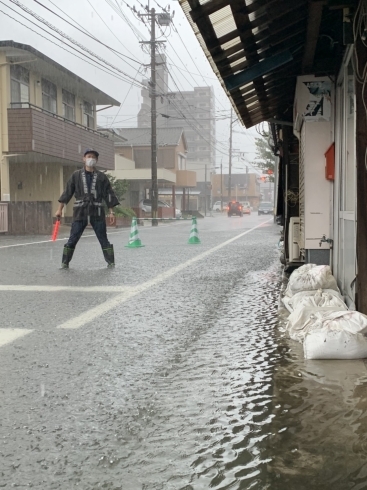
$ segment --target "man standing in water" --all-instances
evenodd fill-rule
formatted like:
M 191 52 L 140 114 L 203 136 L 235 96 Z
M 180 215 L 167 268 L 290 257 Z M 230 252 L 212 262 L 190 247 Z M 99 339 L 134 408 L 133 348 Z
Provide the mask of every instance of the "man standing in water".
M 109 267 L 115 267 L 113 245 L 108 241 L 107 236 L 105 213 L 102 201 L 103 199 L 109 209 L 109 216 L 112 221 L 114 214 L 113 209 L 119 202 L 111 186 L 109 179 L 103 172 L 96 170 L 99 154 L 96 150 L 92 149 L 85 150 L 83 159 L 84 165 L 83 169 L 75 171 L 67 183 L 65 190 L 59 199 L 60 204 L 56 213 L 57 218 L 61 217 L 63 207 L 67 204 L 74 195 L 76 200 L 73 206 L 73 220 L 69 239 L 64 247 L 62 259 L 62 268 L 68 268 L 76 246 L 88 223 L 88 218 L 101 245 L 104 257 Z

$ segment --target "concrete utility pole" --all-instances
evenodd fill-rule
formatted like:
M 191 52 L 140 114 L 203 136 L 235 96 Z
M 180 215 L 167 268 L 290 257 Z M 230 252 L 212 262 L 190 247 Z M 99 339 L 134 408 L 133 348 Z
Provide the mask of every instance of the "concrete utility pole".
M 204 205 L 205 217 L 207 214 L 207 164 L 205 164 L 205 183 L 204 200 Z
M 157 95 L 156 78 L 156 45 L 165 41 L 156 41 L 156 21 L 160 25 L 169 25 L 171 21 L 171 17 L 168 12 L 156 14 L 155 8 L 150 9 L 148 4 L 147 14 L 141 14 L 141 17 L 146 17 L 150 18 L 151 24 L 151 36 L 150 41 L 142 41 L 141 44 L 150 44 L 151 60 L 150 66 L 151 70 L 150 88 L 151 106 L 151 191 L 150 195 L 152 206 L 152 226 L 158 226 L 158 188 L 157 165 L 157 123 L 156 100 Z
M 156 102 L 156 48 L 155 27 L 156 19 L 155 10 L 153 7 L 150 12 L 151 16 L 151 175 L 152 183 L 151 191 L 152 213 L 152 226 L 158 226 L 158 189 L 157 166 L 157 125 Z
M 229 149 L 229 168 L 228 187 L 228 199 L 230 202 L 231 198 L 231 179 L 232 159 L 232 122 L 233 114 L 233 110 L 231 107 L 230 126 L 230 130 Z
M 221 211 L 223 211 L 223 174 L 222 169 L 223 171 L 222 166 L 222 159 L 221 161 L 221 166 L 220 164 L 221 174 L 221 188 L 220 186 L 221 190 Z

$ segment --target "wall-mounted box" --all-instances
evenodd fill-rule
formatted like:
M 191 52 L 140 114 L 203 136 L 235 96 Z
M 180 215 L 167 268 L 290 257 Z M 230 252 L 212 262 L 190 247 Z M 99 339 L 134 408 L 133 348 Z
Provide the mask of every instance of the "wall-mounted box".
M 325 153 L 325 177 L 327 180 L 334 181 L 335 175 L 335 145 L 333 142 L 331 145 Z

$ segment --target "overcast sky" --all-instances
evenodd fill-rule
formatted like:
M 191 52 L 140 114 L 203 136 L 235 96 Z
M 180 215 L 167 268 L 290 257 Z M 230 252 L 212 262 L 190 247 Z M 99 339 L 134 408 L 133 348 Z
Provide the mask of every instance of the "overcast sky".
M 12 40 L 29 44 L 123 103 L 121 107 L 99 112 L 98 124 L 102 126 L 125 127 L 137 127 L 136 116 L 141 104 L 140 88 L 131 83 L 133 78 L 138 82 L 151 75 L 147 66 L 151 60 L 149 54 L 143 50 L 139 41 L 148 40 L 150 34 L 147 26 L 132 11 L 133 6 L 140 13 L 146 13 L 143 8 L 147 1 L 131 0 L 20 0 L 0 0 L 1 40 Z M 170 72 L 169 89 L 177 92 L 176 84 L 182 90 L 190 90 L 195 86 L 209 85 L 214 87 L 216 100 L 215 105 L 217 118 L 229 117 L 230 103 L 211 68 L 178 2 L 174 0 L 156 2 L 151 0 L 149 5 L 158 11 L 169 6 L 171 13 L 174 11 L 173 25 L 162 32 L 157 28 L 157 34 L 164 43 Z M 131 78 L 123 80 L 92 65 L 90 60 L 82 60 L 83 56 L 72 49 L 69 41 L 63 42 L 61 36 L 20 8 L 17 4 L 21 4 L 98 55 L 124 72 Z M 234 124 L 233 148 L 240 150 L 248 164 L 253 164 L 255 155 L 254 137 L 258 136 L 254 128 L 247 130 L 239 124 Z M 229 118 L 217 121 L 216 165 L 223 163 L 224 173 L 228 167 Z M 117 54 L 108 49 L 67 23 L 63 19 L 73 23 L 77 23 L 91 35 L 121 53 Z M 246 162 L 235 155 L 233 161 L 233 173 L 245 171 Z M 57 13 L 60 17 L 53 14 L 50 10 Z

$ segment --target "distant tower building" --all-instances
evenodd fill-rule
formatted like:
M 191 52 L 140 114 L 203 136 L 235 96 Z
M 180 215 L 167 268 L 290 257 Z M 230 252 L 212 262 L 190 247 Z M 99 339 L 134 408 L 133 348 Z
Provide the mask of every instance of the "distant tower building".
M 207 169 L 207 180 L 210 181 L 210 172 L 215 165 L 215 144 L 216 140 L 215 109 L 215 102 L 214 91 L 212 87 L 195 87 L 192 91 L 174 92 L 168 91 L 168 72 L 165 63 L 166 59 L 165 55 L 157 55 L 157 127 L 183 127 L 188 145 L 187 170 L 195 170 L 197 174 L 197 182 L 205 182 L 205 165 Z M 150 127 L 151 123 L 151 101 L 149 93 L 149 80 L 143 80 L 144 87 L 141 92 L 142 104 L 138 116 L 138 127 Z

